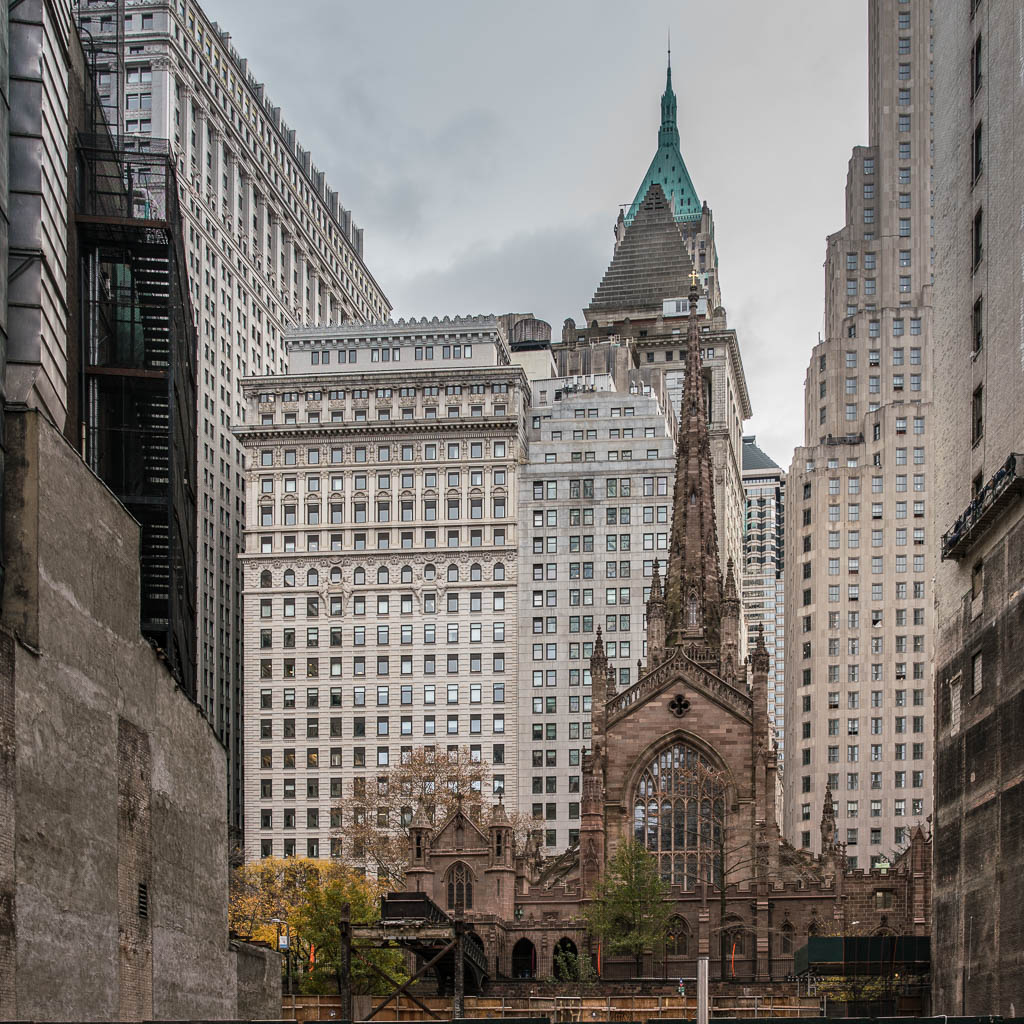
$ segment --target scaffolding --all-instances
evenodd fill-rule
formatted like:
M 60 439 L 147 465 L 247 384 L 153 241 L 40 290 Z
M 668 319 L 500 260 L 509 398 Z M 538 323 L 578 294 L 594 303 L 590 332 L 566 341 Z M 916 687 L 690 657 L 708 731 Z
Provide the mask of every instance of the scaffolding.
M 77 224 L 79 245 L 81 446 L 84 459 L 140 523 L 141 631 L 164 656 L 181 689 L 196 700 L 197 430 L 196 331 L 189 297 L 175 172 L 166 141 L 110 138 L 110 134 L 80 135 L 77 142 Z

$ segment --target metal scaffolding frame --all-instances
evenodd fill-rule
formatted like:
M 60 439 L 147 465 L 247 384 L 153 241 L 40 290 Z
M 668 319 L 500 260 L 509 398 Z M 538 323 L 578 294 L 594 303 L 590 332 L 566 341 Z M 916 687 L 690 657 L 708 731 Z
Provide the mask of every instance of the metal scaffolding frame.
M 78 180 L 76 222 L 79 237 L 81 440 L 83 458 L 140 523 L 141 630 L 161 652 L 182 690 L 196 700 L 197 430 L 197 338 L 189 296 L 175 172 L 166 141 L 113 139 L 105 134 L 79 135 L 76 150 Z

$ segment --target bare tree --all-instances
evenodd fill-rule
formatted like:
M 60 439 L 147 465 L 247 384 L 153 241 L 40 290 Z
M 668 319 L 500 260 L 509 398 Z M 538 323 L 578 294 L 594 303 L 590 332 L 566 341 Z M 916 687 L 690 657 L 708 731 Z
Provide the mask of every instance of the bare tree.
M 438 752 L 432 747 L 420 747 L 404 754 L 398 764 L 354 780 L 351 795 L 335 803 L 331 811 L 332 837 L 342 859 L 376 876 L 380 882 L 396 889 L 403 888 L 409 858 L 410 828 L 417 813 L 434 827 L 440 826 L 458 805 L 472 821 L 486 829 L 490 805 L 490 764 L 472 755 L 469 746 L 450 752 Z M 529 823 L 517 813 L 508 814 L 518 848 L 527 836 Z

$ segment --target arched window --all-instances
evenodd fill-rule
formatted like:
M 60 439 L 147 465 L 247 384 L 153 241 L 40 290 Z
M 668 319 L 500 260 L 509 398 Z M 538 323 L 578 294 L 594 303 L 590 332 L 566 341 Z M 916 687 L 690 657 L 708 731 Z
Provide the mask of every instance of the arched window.
M 697 602 L 696 595 L 691 593 L 689 597 L 687 615 L 688 626 L 695 627 L 697 624 Z
M 342 575 L 340 567 L 335 566 L 331 568 L 330 575 L 330 582 L 336 584 L 341 583 Z
M 436 578 L 436 569 L 435 565 L 431 563 L 427 563 L 424 567 L 423 574 L 425 580 L 431 581 Z
M 319 581 L 318 573 L 316 569 L 310 569 L 307 573 L 307 586 L 317 586 Z
M 366 581 L 366 575 L 364 567 L 356 567 L 353 572 L 353 583 L 356 585 L 364 585 Z
M 780 932 L 780 955 L 785 956 L 789 956 L 793 955 L 794 945 L 794 927 L 790 921 L 786 920 L 782 924 Z
M 447 875 L 447 906 L 449 910 L 458 909 L 472 909 L 473 903 L 473 890 L 472 875 L 467 865 L 462 862 L 456 862 L 450 869 Z
M 272 586 L 272 575 L 270 570 L 263 570 L 260 576 L 260 588 L 268 588 Z
M 742 922 L 736 919 L 727 922 L 723 934 L 723 956 L 731 961 L 735 958 L 740 958 L 746 956 L 746 932 Z
M 377 573 L 377 584 L 385 584 L 389 583 L 389 571 L 386 566 L 379 566 Z
M 447 573 L 447 580 L 450 582 L 455 582 L 459 581 L 459 570 L 457 565 L 453 563 L 448 566 Z
M 684 919 L 678 915 L 673 917 L 669 920 L 666 938 L 666 955 L 671 956 L 687 956 L 689 952 L 689 929 Z
M 471 581 L 480 581 L 482 578 L 482 569 L 480 563 L 473 563 L 470 568 L 470 577 Z
M 287 568 L 283 575 L 283 582 L 285 587 L 295 587 L 295 574 L 293 570 Z
M 401 569 L 401 582 L 404 584 L 412 582 L 413 574 L 412 566 L 404 565 Z
M 642 772 L 633 794 L 632 803 L 634 838 L 658 858 L 661 876 L 664 881 L 692 890 L 703 880 L 718 882 L 720 875 L 718 852 L 724 829 L 725 800 L 717 775 L 703 756 L 690 746 L 678 742 L 658 753 Z
M 494 580 L 505 580 L 505 567 L 503 563 L 495 563 L 493 570 L 493 576 Z

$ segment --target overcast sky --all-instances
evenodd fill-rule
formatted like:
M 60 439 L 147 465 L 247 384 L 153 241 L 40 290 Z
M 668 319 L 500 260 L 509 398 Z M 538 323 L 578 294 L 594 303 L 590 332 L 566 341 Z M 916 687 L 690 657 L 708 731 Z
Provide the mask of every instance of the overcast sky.
M 365 260 L 399 316 L 530 311 L 551 323 L 556 337 L 566 316 L 579 320 L 612 255 L 612 227 L 620 205 L 631 201 L 655 152 L 665 71 L 665 34 L 671 30 L 682 152 L 698 194 L 714 212 L 723 301 L 738 336 L 754 412 L 743 428 L 785 469 L 802 437 L 802 384 L 811 348 L 822 327 L 824 238 L 843 224 L 846 166 L 853 146 L 867 142 L 867 13 L 865 0 L 553 0 L 498 3 L 482 0 L 203 0 L 207 13 L 225 29 L 300 140 L 365 232 Z

